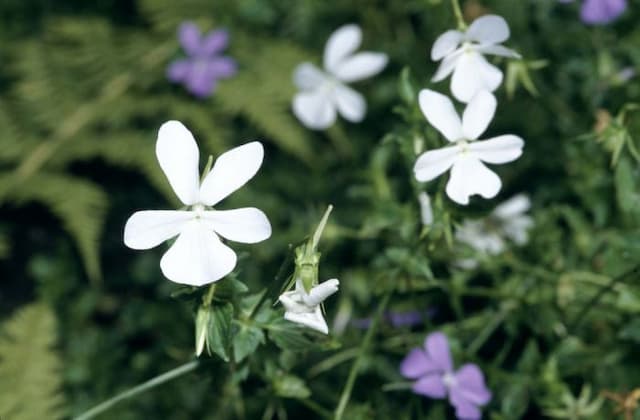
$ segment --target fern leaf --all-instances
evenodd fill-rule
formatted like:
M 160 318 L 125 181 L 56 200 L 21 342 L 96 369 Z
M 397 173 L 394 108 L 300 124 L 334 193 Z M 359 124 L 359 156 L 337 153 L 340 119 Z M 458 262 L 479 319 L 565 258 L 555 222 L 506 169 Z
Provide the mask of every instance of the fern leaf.
M 14 420 L 59 419 L 63 416 L 64 399 L 61 393 L 61 361 L 53 349 L 56 339 L 56 320 L 50 309 L 45 304 L 35 303 L 22 308 L 3 325 L 3 334 L 0 338 L 0 418 Z
M 10 201 L 18 205 L 33 201 L 42 203 L 55 215 L 61 219 L 65 228 L 74 239 L 85 265 L 89 278 L 94 281 L 100 280 L 101 276 L 98 241 L 102 228 L 108 202 L 106 194 L 97 186 L 89 182 L 73 177 L 59 174 L 39 172 L 22 181 L 16 176 L 10 173 L 0 173 L 0 202 Z

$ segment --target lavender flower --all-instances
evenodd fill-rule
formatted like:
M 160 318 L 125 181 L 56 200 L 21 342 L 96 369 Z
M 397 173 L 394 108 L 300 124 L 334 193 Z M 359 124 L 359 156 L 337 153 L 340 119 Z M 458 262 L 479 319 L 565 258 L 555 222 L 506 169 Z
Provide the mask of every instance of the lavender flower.
M 583 22 L 590 24 L 608 24 L 616 19 L 626 10 L 627 4 L 626 0 L 585 0 L 582 5 L 580 15 Z
M 616 19 L 626 10 L 627 4 L 627 0 L 584 0 L 581 7 L 580 15 L 582 22 L 589 24 L 606 24 L 610 23 Z M 563 3 L 568 3 L 574 0 L 557 0 Z
M 400 367 L 400 372 L 404 377 L 415 380 L 412 389 L 414 393 L 437 399 L 448 397 L 450 403 L 455 407 L 457 419 L 474 420 L 481 419 L 482 415 L 479 407 L 488 403 L 491 399 L 491 393 L 485 385 L 483 374 L 477 365 L 469 363 L 464 365 L 454 372 L 452 359 L 447 338 L 443 333 L 437 332 L 427 335 L 423 348 L 414 348 L 404 359 Z
M 174 61 L 167 67 L 167 76 L 170 81 L 184 84 L 187 90 L 197 97 L 203 98 L 211 95 L 215 90 L 218 79 L 228 78 L 234 75 L 237 70 L 235 60 L 227 56 L 219 55 L 227 47 L 229 36 L 227 30 L 216 30 L 203 35 L 195 24 L 191 22 L 185 22 L 179 27 L 178 36 L 181 45 L 188 57 Z

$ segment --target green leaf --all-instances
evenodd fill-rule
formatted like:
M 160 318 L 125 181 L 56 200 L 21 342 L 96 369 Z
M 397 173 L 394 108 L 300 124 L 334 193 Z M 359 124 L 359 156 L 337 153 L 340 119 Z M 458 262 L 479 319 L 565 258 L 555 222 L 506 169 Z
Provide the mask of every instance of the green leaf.
M 254 325 L 241 324 L 240 327 L 233 340 L 234 358 L 236 362 L 240 362 L 247 356 L 255 351 L 259 345 L 264 343 L 265 337 L 262 329 Z
M 303 350 L 314 346 L 314 342 L 305 335 L 306 329 L 286 320 L 282 318 L 278 318 L 266 326 L 269 339 L 273 341 L 277 346 L 284 350 Z
M 511 384 L 504 394 L 502 401 L 501 408 L 502 413 L 508 418 L 516 419 L 522 417 L 527 410 L 529 403 L 529 391 L 527 385 L 521 382 L 516 382 Z
M 214 305 L 211 308 L 211 315 L 209 321 L 207 340 L 207 345 L 209 354 L 215 353 L 225 361 L 229 362 L 229 351 L 232 338 L 232 327 L 233 307 L 229 302 L 224 304 Z
M 62 364 L 53 348 L 56 340 L 56 320 L 50 309 L 45 304 L 35 303 L 22 308 L 4 324 L 2 329 L 4 333 L 0 338 L 0 418 L 14 420 L 61 419 L 63 415 L 64 398 L 61 392 L 62 380 L 60 375 Z

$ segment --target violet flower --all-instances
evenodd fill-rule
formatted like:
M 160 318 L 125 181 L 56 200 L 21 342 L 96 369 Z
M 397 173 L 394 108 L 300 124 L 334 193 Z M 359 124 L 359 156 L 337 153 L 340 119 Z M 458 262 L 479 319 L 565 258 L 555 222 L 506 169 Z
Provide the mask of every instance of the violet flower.
M 581 19 L 584 23 L 597 25 L 598 24 L 606 24 L 610 23 L 619 17 L 627 8 L 627 0 L 584 0 L 581 7 L 580 15 Z M 568 3 L 574 0 L 558 0 L 563 3 Z
M 448 397 L 450 403 L 455 409 L 457 419 L 474 420 L 481 419 L 482 415 L 479 407 L 485 405 L 490 401 L 492 396 L 485 384 L 483 373 L 477 365 L 471 363 L 465 364 L 456 371 L 454 369 L 447 338 L 442 332 L 436 332 L 427 336 L 424 343 L 424 348 L 414 348 L 404 359 L 400 367 L 401 374 L 406 378 L 415 380 L 412 389 L 414 393 L 432 398 L 439 399 Z
M 175 60 L 167 67 L 167 78 L 174 83 L 182 83 L 190 93 L 197 97 L 202 98 L 210 96 L 215 90 L 218 79 L 228 78 L 236 74 L 237 68 L 235 60 L 220 53 L 228 46 L 229 35 L 226 30 L 215 30 L 203 35 L 195 24 L 191 22 L 185 22 L 178 28 L 178 37 L 183 50 L 187 53 L 187 58 Z

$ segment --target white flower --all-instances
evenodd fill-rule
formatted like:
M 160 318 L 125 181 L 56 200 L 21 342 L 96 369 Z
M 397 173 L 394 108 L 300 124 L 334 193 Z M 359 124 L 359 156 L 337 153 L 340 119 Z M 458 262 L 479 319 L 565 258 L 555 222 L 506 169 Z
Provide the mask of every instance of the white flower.
M 451 168 L 451 175 L 446 187 L 446 193 L 453 201 L 464 205 L 468 204 L 470 195 L 478 194 L 485 198 L 495 198 L 501 187 L 500 178 L 492 171 L 485 166 L 483 162 L 495 164 L 505 163 L 515 160 L 521 155 L 524 142 L 520 137 L 513 135 L 504 135 L 481 141 L 475 141 L 486 129 L 495 114 L 496 100 L 492 94 L 486 91 L 479 92 L 466 107 L 461 120 L 449 98 L 436 92 L 425 89 L 419 93 L 419 105 L 427 120 L 453 145 L 426 152 L 419 156 L 414 167 L 416 179 L 423 182 L 430 181 Z
M 436 39 L 431 51 L 431 58 L 435 61 L 443 60 L 431 81 L 436 82 L 443 80 L 453 72 L 451 83 L 451 90 L 455 98 L 463 102 L 469 102 L 480 90 L 494 91 L 501 84 L 503 77 L 502 72 L 484 58 L 483 54 L 489 54 L 515 58 L 520 58 L 519 54 L 499 44 L 509 38 L 510 33 L 508 25 L 502 17 L 494 15 L 486 15 L 475 20 L 464 33 L 456 30 L 449 30 Z
M 525 213 L 530 209 L 530 200 L 525 194 L 519 194 L 506 201 L 495 208 L 486 219 L 478 220 L 467 220 L 457 229 L 455 235 L 457 240 L 468 245 L 472 248 L 481 253 L 489 255 L 498 255 L 506 249 L 506 238 L 518 245 L 524 245 L 528 240 L 528 230 L 533 226 L 533 219 Z
M 311 129 L 326 129 L 334 123 L 336 118 L 336 110 L 347 120 L 353 122 L 361 122 L 366 114 L 366 103 L 363 96 L 346 85 L 346 83 L 357 81 L 377 74 L 386 66 L 388 59 L 387 55 L 383 53 L 365 52 L 353 53 L 361 44 L 362 35 L 361 30 L 356 24 L 349 24 L 341 27 L 332 34 L 326 44 L 324 54 L 324 71 L 307 62 L 301 64 L 295 69 L 293 77 L 294 83 L 301 91 L 295 95 L 293 102 L 293 110 L 298 119 L 307 127 Z
M 418 199 L 420 207 L 421 221 L 423 225 L 427 226 L 433 224 L 433 213 L 431 205 L 431 201 L 429 196 L 426 192 L 422 192 L 418 195 Z
M 283 293 L 279 298 L 280 302 L 284 305 L 285 309 L 284 318 L 292 322 L 298 323 L 328 335 L 328 327 L 322 313 L 321 304 L 328 297 L 337 292 L 339 283 L 338 279 L 331 279 L 319 284 L 315 286 L 307 293 L 300 279 L 297 279 L 295 290 Z
M 256 208 L 243 208 L 231 210 L 213 210 L 213 206 L 242 186 L 255 175 L 262 163 L 264 153 L 262 143 L 252 142 L 235 148 L 219 156 L 211 170 L 200 184 L 198 147 L 190 131 L 179 121 L 169 121 L 160 126 L 156 147 L 156 153 L 159 163 L 175 193 L 189 209 L 175 211 L 157 210 L 136 212 L 127 221 L 124 233 L 124 243 L 132 249 L 150 249 L 178 235 L 177 240 L 163 256 L 160 263 L 163 274 L 170 280 L 179 283 L 198 286 L 219 280 L 235 268 L 237 257 L 235 252 L 224 244 L 218 235 L 230 240 L 245 243 L 257 243 L 271 236 L 271 226 L 265 214 Z

